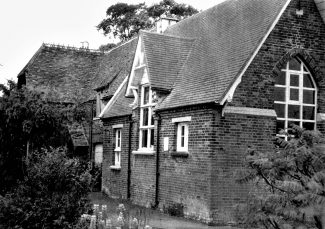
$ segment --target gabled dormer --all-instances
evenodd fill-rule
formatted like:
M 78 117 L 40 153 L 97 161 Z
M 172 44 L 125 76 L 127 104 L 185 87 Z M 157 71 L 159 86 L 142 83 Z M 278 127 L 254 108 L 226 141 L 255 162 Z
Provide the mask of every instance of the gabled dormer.
M 141 37 L 141 33 L 138 39 L 138 42 L 135 55 L 133 62 L 132 67 L 129 78 L 126 93 L 126 97 L 133 97 L 134 99 L 134 103 L 133 101 L 132 107 L 137 106 L 138 100 L 138 91 L 139 85 L 144 84 L 149 84 L 149 79 L 147 67 L 145 54 L 142 35 Z
M 182 67 L 186 61 L 187 57 L 190 53 L 195 40 L 194 38 L 185 38 L 143 31 L 140 32 L 137 47 L 128 82 L 126 93 L 126 97 L 135 98 L 134 103 L 132 103 L 132 107 L 137 107 L 140 87 L 145 85 L 149 86 L 154 98 L 156 94 L 162 94 L 166 95 L 169 94 L 179 74 L 182 70 Z

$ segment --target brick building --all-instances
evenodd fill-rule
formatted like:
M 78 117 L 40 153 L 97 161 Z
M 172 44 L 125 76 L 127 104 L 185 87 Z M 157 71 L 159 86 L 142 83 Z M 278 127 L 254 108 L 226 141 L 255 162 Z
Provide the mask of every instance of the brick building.
M 135 203 L 150 207 L 154 206 L 167 211 L 174 208 L 181 209 L 185 216 L 206 222 L 222 224 L 234 220 L 233 210 L 235 205 L 244 201 L 250 187 L 235 183 L 235 174 L 241 169 L 243 156 L 248 149 L 253 148 L 263 151 L 273 149 L 273 139 L 280 129 L 287 129 L 292 122 L 308 129 L 317 129 L 325 133 L 325 2 L 321 0 L 229 0 L 171 26 L 161 34 L 142 31 L 137 40 L 132 40 L 128 45 L 136 43 L 136 48 L 129 71 L 124 74 L 110 75 L 110 84 L 118 83 L 115 93 L 99 114 L 104 126 L 104 152 L 102 190 L 110 196 L 118 198 L 129 198 Z
M 29 88 L 41 92 L 49 101 L 67 104 L 79 103 L 85 110 L 86 116 L 83 123 L 75 123 L 69 126 L 68 129 L 71 139 L 68 145 L 71 152 L 83 158 L 89 158 L 89 153 L 98 151 L 98 146 L 102 145 L 102 126 L 100 122 L 94 122 L 91 120 L 92 112 L 92 107 L 95 107 L 95 93 L 92 88 L 98 77 L 98 70 L 101 65 L 102 58 L 105 54 L 95 50 L 90 50 L 86 48 L 77 48 L 43 43 L 41 46 L 18 75 L 18 87 L 25 85 Z

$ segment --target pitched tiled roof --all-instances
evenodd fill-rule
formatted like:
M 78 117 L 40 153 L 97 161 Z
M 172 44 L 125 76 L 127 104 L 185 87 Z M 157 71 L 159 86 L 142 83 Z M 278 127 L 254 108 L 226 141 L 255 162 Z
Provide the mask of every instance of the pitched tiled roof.
M 96 76 L 101 58 L 104 54 L 100 52 L 87 49 L 72 48 L 61 46 L 43 44 L 38 51 L 24 68 L 18 76 L 18 78 L 25 74 L 27 87 L 33 88 L 43 92 L 53 100 L 55 101 L 64 102 L 85 101 L 94 93 L 93 88 L 93 83 Z
M 238 76 L 260 43 L 286 3 L 286 0 L 229 0 L 171 26 L 164 34 L 183 37 L 196 37 L 190 54 L 180 73 L 177 81 L 171 93 L 157 108 L 161 109 L 189 105 L 216 101 L 219 102 L 230 86 Z
M 132 113 L 132 109 L 129 105 L 133 102 L 134 99 L 125 97 L 125 92 L 127 85 L 126 81 L 124 81 L 123 84 L 124 84 L 121 90 L 117 91 L 116 95 L 113 96 L 117 96 L 116 97 L 113 102 L 110 106 L 108 110 L 105 112 L 101 118 L 109 118 L 113 117 L 129 115 Z
M 324 21 L 325 23 L 325 0 L 315 0 L 315 2 Z
M 129 73 L 131 69 L 134 56 L 138 40 L 139 39 L 135 38 L 113 49 L 107 53 L 103 56 L 100 63 L 96 81 L 94 85 L 94 89 L 99 89 L 106 86 L 114 81 L 114 85 L 110 85 L 108 93 L 109 95 L 113 95 L 118 87 Z M 117 81 L 114 79 L 119 79 Z
M 184 38 L 172 36 L 168 36 L 160 34 L 142 31 L 142 35 L 144 48 L 146 56 L 148 72 L 149 72 L 150 83 L 152 88 L 156 88 L 170 90 L 172 87 L 175 80 L 189 53 L 193 43 L 195 39 L 188 38 Z

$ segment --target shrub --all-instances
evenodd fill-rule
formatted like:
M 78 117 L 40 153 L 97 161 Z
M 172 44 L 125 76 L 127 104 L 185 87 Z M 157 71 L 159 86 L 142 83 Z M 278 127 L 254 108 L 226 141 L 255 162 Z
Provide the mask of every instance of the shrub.
M 19 183 L 17 189 L 13 192 L 9 193 L 4 196 L 0 196 L 0 228 L 22 228 L 26 229 L 31 228 L 72 228 L 78 221 L 83 212 L 87 212 L 90 207 L 88 197 L 90 189 L 91 177 L 86 165 L 82 165 L 77 159 L 70 159 L 66 157 L 65 150 L 61 149 L 54 149 L 50 150 L 45 150 L 40 153 L 34 153 L 27 168 L 27 173 L 24 180 Z
M 324 229 L 325 203 L 325 150 L 324 146 L 325 138 L 318 132 L 304 130 L 294 125 L 290 132 L 290 140 L 286 141 L 280 138 L 276 140 L 276 150 L 264 153 L 253 151 L 248 152 L 246 159 L 247 170 L 245 176 L 240 180 L 246 182 L 253 182 L 259 187 L 259 191 L 254 192 L 251 200 L 246 207 L 249 214 L 245 222 L 252 226 L 263 226 L 266 228 L 274 228 L 278 229 L 303 227 Z

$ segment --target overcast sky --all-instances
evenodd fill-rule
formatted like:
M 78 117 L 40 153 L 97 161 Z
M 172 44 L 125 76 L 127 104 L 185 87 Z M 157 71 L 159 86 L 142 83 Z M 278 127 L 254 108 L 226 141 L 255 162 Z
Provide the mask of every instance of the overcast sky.
M 144 2 L 144 0 L 128 0 L 129 1 L 117 0 L 1 0 L 0 5 L 0 83 L 5 83 L 7 78 L 16 80 L 16 76 L 27 63 L 42 44 L 43 42 L 80 47 L 82 41 L 88 41 L 90 49 L 97 49 L 101 44 L 105 44 L 109 42 L 109 38 L 104 36 L 96 30 L 95 26 L 104 18 L 106 10 L 109 6 L 119 2 L 135 3 Z M 180 2 L 192 5 L 199 10 L 203 10 L 211 7 L 224 0 L 177 0 Z M 146 4 L 149 6 L 155 2 L 159 2 L 159 0 L 145 0 Z

